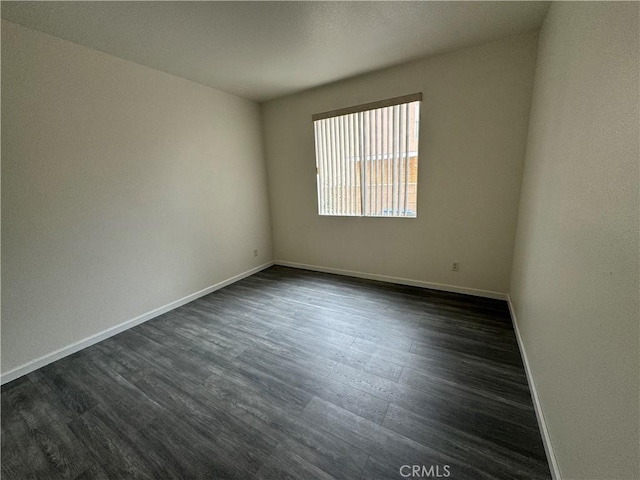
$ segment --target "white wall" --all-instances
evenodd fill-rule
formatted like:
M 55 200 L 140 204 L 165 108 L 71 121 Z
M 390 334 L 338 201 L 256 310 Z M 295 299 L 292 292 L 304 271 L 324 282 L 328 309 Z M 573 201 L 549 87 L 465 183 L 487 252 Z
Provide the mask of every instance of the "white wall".
M 537 36 L 531 33 L 415 62 L 279 99 L 263 104 L 262 117 L 267 156 L 275 255 L 278 260 L 497 292 L 507 292 L 509 281 L 535 62 Z M 422 91 L 419 174 L 417 219 L 318 217 L 312 114 L 388 98 Z M 460 262 L 460 273 L 451 272 L 452 262 Z
M 553 2 L 541 31 L 511 288 L 518 323 L 563 479 L 640 479 L 639 458 L 640 387 L 639 340 L 639 146 L 639 3 L 575 2 Z
M 2 373 L 271 260 L 272 259 L 266 176 L 263 158 L 259 108 L 258 104 L 7 22 L 2 22 Z

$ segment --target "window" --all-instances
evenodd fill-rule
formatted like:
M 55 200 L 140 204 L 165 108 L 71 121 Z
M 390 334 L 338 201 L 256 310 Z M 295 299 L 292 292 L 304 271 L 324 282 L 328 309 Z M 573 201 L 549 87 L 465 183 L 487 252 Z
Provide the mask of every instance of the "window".
M 315 139 L 318 198 L 318 210 L 320 215 L 345 216 L 417 217 L 417 181 L 419 117 L 421 93 L 405 96 L 325 113 L 313 115 Z

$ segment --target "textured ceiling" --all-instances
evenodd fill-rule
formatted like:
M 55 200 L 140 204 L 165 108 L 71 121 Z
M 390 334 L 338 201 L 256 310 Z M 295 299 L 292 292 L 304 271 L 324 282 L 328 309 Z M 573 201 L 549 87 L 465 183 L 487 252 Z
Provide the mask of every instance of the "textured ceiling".
M 247 98 L 262 101 L 437 53 L 484 42 L 504 36 L 540 28 L 548 2 L 206 2 L 4 2 L 2 6 L 2 18 L 141 64 L 167 72 Z

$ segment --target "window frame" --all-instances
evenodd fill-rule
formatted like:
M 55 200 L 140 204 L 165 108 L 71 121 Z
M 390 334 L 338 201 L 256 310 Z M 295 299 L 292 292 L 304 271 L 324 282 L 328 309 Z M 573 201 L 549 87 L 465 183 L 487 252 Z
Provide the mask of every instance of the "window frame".
M 420 102 L 415 107 L 413 133 L 415 144 L 415 198 L 417 202 L 417 189 L 418 185 L 417 172 L 419 156 L 419 129 L 421 112 L 422 92 L 415 93 L 319 113 L 313 114 L 312 119 L 314 130 L 317 199 L 319 216 L 344 217 L 391 218 L 417 218 L 417 204 L 416 202 L 413 210 L 407 209 L 406 196 L 404 209 L 398 204 L 396 209 L 391 199 L 391 210 L 400 212 L 402 210 L 404 214 L 373 214 L 368 211 L 372 205 L 364 206 L 367 196 L 367 189 L 371 189 L 371 181 L 365 183 L 365 173 L 361 173 L 361 184 L 353 186 L 360 188 L 360 198 L 358 203 L 360 204 L 359 213 L 323 213 L 323 204 L 322 200 L 326 194 L 326 190 L 321 183 L 320 168 L 320 154 L 321 148 L 318 143 L 319 137 L 316 122 L 358 113 L 374 111 L 378 109 L 403 105 L 407 104 L 407 115 L 409 115 L 409 106 L 415 102 Z M 398 139 L 410 137 L 410 131 L 404 130 L 404 137 L 400 135 L 400 127 L 398 127 Z M 362 131 L 363 125 L 359 124 L 356 129 L 356 137 L 363 135 Z M 384 159 L 385 153 L 389 159 L 390 154 L 382 151 L 373 155 Z M 367 160 L 367 155 L 364 151 L 358 155 L 362 157 L 361 163 Z M 408 163 L 411 150 L 407 149 L 404 153 Z M 403 175 L 408 176 L 411 172 L 406 168 Z M 409 195 L 406 190 L 408 183 L 405 183 L 405 195 Z M 381 211 L 389 211 L 389 205 Z M 394 151 L 393 161 L 397 161 Z M 412 215 L 407 215 L 408 210 L 412 212 Z M 369 155 L 369 162 L 372 156 L 371 151 Z M 378 183 L 374 184 L 377 192 Z M 403 152 L 399 151 L 401 159 Z M 391 168 L 396 168 L 394 163 Z M 395 189 L 395 183 L 391 184 Z M 386 133 L 382 132 L 382 137 Z

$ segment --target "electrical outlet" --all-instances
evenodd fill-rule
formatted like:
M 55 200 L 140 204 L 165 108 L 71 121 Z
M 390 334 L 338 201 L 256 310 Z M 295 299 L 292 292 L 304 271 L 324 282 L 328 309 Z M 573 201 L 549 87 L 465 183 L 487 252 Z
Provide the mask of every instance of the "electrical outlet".
M 452 269 L 450 269 L 454 272 L 459 272 L 459 263 L 455 262 L 452 265 Z
M 256 249 L 254 249 L 253 253 L 254 255 L 252 256 L 257 257 L 258 255 L 258 250 Z

